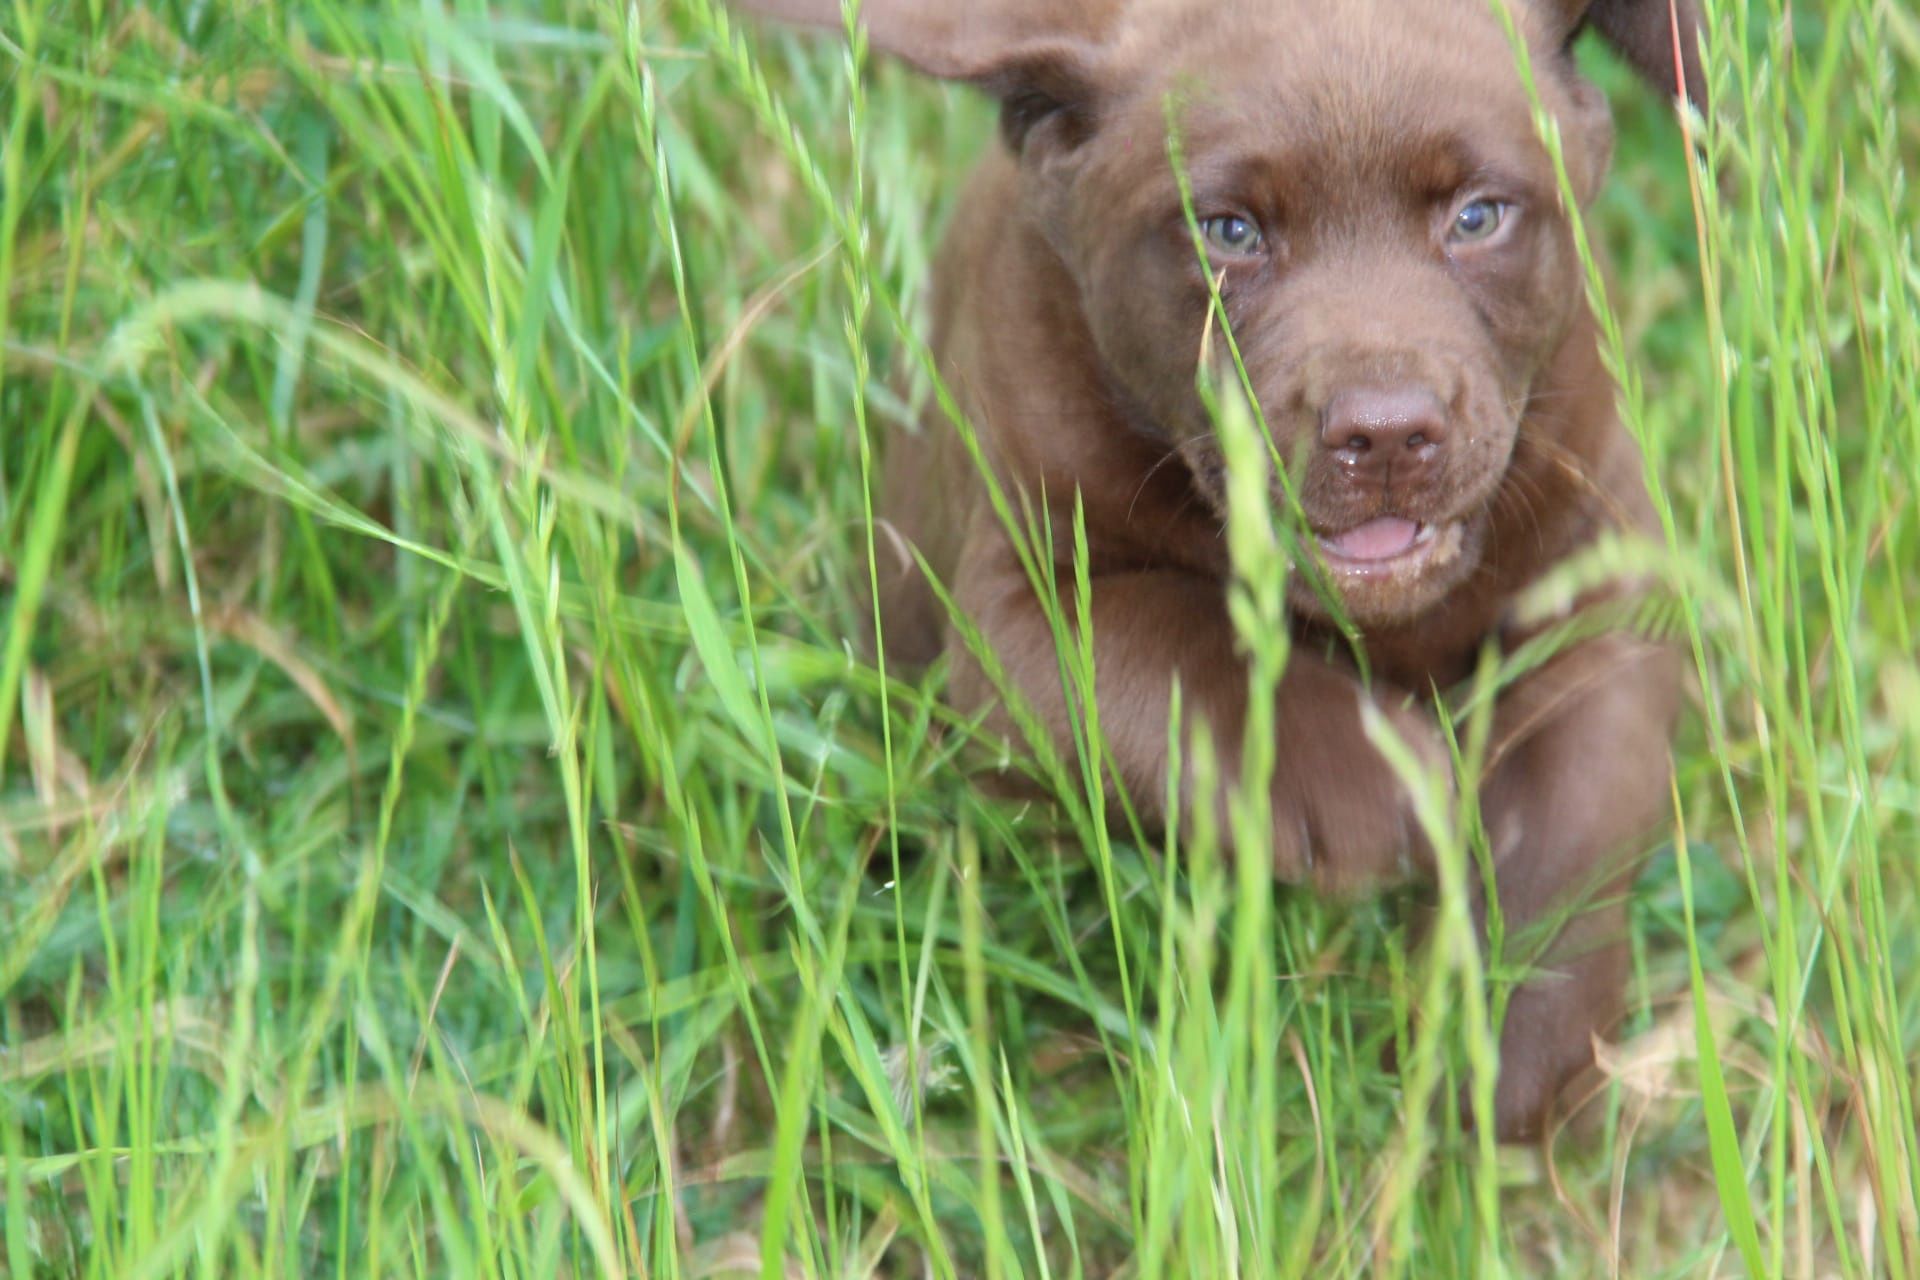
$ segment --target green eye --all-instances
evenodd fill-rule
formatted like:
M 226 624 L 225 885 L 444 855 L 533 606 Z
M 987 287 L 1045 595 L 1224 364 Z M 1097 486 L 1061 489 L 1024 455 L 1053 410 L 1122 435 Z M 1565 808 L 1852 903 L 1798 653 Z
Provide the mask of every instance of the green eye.
M 1474 243 L 1486 241 L 1498 231 L 1506 217 L 1508 206 L 1492 199 L 1477 199 L 1463 206 L 1455 216 L 1450 237 L 1455 243 Z
M 1236 256 L 1248 256 L 1259 252 L 1263 245 L 1263 236 L 1258 226 L 1250 220 L 1236 215 L 1221 215 L 1204 219 L 1201 223 L 1202 233 L 1209 246 L 1226 254 Z

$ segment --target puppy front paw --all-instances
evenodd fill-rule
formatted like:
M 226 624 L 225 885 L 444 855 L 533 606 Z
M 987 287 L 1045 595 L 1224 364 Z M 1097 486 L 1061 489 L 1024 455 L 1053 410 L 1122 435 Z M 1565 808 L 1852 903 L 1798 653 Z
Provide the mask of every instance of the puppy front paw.
M 1275 874 L 1288 882 L 1309 882 L 1322 893 L 1337 896 L 1358 894 L 1409 880 L 1431 865 L 1432 855 L 1418 819 L 1413 796 L 1367 734 L 1356 705 L 1352 714 L 1280 727 L 1292 740 L 1284 745 L 1273 788 Z M 1412 706 L 1380 703 L 1380 711 L 1425 768 L 1450 778 L 1450 764 L 1443 740 L 1431 718 Z
M 1610 953 L 1590 956 L 1564 970 L 1534 979 L 1511 996 L 1502 1028 L 1499 1069 L 1494 1098 L 1496 1133 L 1502 1143 L 1535 1142 L 1544 1133 L 1562 1105 L 1577 1104 L 1579 1092 L 1574 1081 L 1589 1074 L 1594 1062 L 1594 1039 L 1610 1030 L 1620 1004 L 1625 980 L 1621 958 Z

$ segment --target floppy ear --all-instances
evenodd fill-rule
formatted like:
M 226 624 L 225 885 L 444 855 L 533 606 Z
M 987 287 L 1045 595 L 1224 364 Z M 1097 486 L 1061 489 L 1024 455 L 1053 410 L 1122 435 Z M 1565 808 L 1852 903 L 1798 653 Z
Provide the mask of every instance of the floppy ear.
M 873 48 L 898 57 L 930 76 L 976 85 L 1002 102 L 1002 132 L 1016 152 L 1042 124 L 1049 136 L 1072 145 L 1091 130 L 1097 110 L 1101 42 L 1117 12 L 1118 0 L 864 0 L 858 18 Z M 840 0 L 732 0 L 737 9 L 795 24 L 839 28 L 843 21 Z
M 1557 0 L 1569 41 L 1590 24 L 1649 82 L 1673 96 L 1683 96 L 1703 111 L 1706 107 L 1705 80 L 1699 57 L 1700 18 L 1696 0 Z M 1680 69 L 1676 80 L 1676 34 Z

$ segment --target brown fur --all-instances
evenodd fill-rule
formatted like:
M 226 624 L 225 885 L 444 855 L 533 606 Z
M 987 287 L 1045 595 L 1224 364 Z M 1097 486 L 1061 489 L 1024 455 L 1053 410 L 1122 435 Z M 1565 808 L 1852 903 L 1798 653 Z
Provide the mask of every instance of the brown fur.
M 1167 157 L 1164 104 L 1172 94 L 1199 216 L 1240 215 L 1262 228 L 1265 252 L 1214 261 L 1257 397 L 1284 457 L 1298 459 L 1301 502 L 1312 529 L 1330 539 L 1385 515 L 1447 532 L 1445 545 L 1386 570 L 1335 574 L 1344 607 L 1361 628 L 1376 680 L 1365 690 L 1300 573 L 1289 590 L 1298 644 L 1277 695 L 1282 744 L 1273 789 L 1276 874 L 1337 892 L 1400 880 L 1425 857 L 1403 791 L 1362 730 L 1361 704 L 1371 697 L 1430 760 L 1444 759 L 1436 723 L 1417 695 L 1465 676 L 1488 641 L 1517 642 L 1508 618 L 1517 593 L 1609 527 L 1651 525 L 1636 449 L 1617 421 L 1567 221 L 1504 34 L 1487 0 L 1134 0 L 866 0 L 863 20 L 876 47 L 1001 97 L 1005 144 L 981 164 L 950 232 L 936 278 L 933 347 L 1002 484 L 1051 511 L 1055 547 L 1070 548 L 1072 496 L 1084 503 L 1100 715 L 1119 774 L 1149 818 L 1163 823 L 1169 689 L 1178 676 L 1186 705 L 1220 736 L 1219 759 L 1235 760 L 1248 683 L 1226 613 L 1220 460 L 1195 388 L 1208 296 Z M 1532 1135 L 1619 1011 L 1624 983 L 1622 886 L 1664 803 L 1678 675 L 1669 650 L 1612 632 L 1569 649 L 1504 694 L 1494 721 L 1495 763 L 1480 795 L 1509 933 L 1573 912 L 1506 1016 L 1496 1108 L 1503 1137 Z M 884 517 L 923 553 L 1064 747 L 1072 742 L 1049 626 L 955 433 L 937 414 L 888 456 Z M 1567 45 L 1590 22 L 1658 84 L 1674 85 L 1668 0 L 1514 0 L 1544 103 L 1558 120 L 1578 198 L 1590 200 L 1609 165 L 1612 131 L 1606 103 L 1574 70 Z M 990 708 L 995 694 L 916 571 L 905 562 L 879 584 L 890 658 L 913 663 L 951 652 L 956 703 Z M 1461 202 L 1478 192 L 1511 204 L 1497 240 L 1466 246 L 1447 237 Z M 839 0 L 762 0 L 748 7 L 804 22 L 837 23 Z M 1700 95 L 1691 2 L 1681 3 L 1686 89 Z

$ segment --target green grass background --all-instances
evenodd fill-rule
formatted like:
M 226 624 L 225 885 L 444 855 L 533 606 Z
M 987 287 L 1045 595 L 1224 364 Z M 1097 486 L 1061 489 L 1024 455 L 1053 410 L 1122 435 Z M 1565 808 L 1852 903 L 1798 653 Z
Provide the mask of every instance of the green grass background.
M 873 455 L 927 397 L 920 300 L 943 211 L 993 124 L 984 103 L 851 58 L 844 44 L 744 34 L 709 0 L 119 5 L 8 0 L 0 14 L 0 1274 L 15 1276 L 1920 1276 L 1920 1150 L 1914 1101 L 1920 965 L 1920 266 L 1908 166 L 1920 151 L 1920 18 L 1897 0 L 1716 0 L 1713 123 L 1695 165 L 1672 113 L 1593 50 L 1621 125 L 1614 178 L 1589 227 L 1607 255 L 1627 418 L 1645 443 L 1672 544 L 1656 563 L 1696 677 L 1675 775 L 1676 824 L 1634 887 L 1632 1017 L 1587 1120 L 1546 1152 L 1496 1150 L 1427 1102 L 1485 1078 L 1487 981 L 1471 948 L 1414 949 L 1395 901 L 1336 908 L 1267 888 L 1263 873 L 1106 831 L 1078 760 L 1048 764 L 1063 807 L 996 803 L 976 785 L 1002 754 L 939 706 L 939 681 L 886 683 L 860 656 Z

